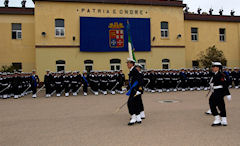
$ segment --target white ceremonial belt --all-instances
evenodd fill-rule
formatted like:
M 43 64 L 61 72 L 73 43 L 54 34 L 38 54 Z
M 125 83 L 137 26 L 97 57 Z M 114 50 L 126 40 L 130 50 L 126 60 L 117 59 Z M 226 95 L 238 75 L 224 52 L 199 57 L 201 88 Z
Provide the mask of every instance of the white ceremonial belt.
M 213 86 L 213 89 L 220 89 L 224 87 L 221 85 L 217 86 Z

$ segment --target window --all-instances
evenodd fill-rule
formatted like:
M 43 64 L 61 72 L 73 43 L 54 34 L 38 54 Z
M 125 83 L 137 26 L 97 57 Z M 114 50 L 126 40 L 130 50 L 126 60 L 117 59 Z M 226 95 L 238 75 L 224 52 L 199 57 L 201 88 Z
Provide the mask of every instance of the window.
M 146 68 L 146 60 L 144 59 L 140 59 L 139 58 L 138 63 L 142 65 L 144 67 L 141 69 L 145 70 Z
M 23 70 L 22 69 L 22 63 L 12 63 L 13 68 L 17 71 Z
M 12 39 L 22 39 L 22 28 L 21 23 L 12 23 Z
M 89 72 L 93 70 L 93 61 L 91 60 L 86 60 L 84 61 L 85 69 L 88 73 Z
M 110 69 L 113 71 L 119 71 L 121 68 L 121 60 L 119 59 L 111 59 L 110 62 Z
M 191 40 L 193 41 L 197 41 L 198 39 L 198 28 L 191 28 Z
M 219 31 L 220 41 L 223 42 L 225 41 L 225 28 L 220 28 Z
M 57 72 L 61 71 L 65 71 L 65 66 L 66 62 L 63 60 L 57 60 L 56 63 Z
M 199 66 L 199 62 L 195 60 L 193 61 L 192 62 L 192 67 L 194 68 L 198 68 Z
M 169 59 L 163 59 L 162 62 L 162 69 L 169 69 L 170 61 Z
M 168 22 L 161 22 L 161 37 L 164 38 L 168 38 Z
M 55 36 L 58 37 L 64 37 L 65 35 L 64 20 L 65 19 L 55 19 Z

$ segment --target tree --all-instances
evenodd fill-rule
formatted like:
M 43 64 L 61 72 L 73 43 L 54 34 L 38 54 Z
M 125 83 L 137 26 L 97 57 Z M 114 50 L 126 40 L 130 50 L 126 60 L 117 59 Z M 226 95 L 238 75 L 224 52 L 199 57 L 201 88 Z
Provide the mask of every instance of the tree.
M 214 62 L 221 62 L 223 66 L 226 66 L 227 62 L 227 61 L 224 55 L 223 51 L 219 50 L 215 47 L 215 45 L 211 47 L 210 47 L 204 51 L 201 51 L 199 55 L 198 54 L 199 58 L 198 61 L 202 67 L 209 68 L 211 67 L 213 61 Z
M 13 66 L 9 66 L 5 65 L 1 67 L 0 72 L 14 72 L 14 70 L 16 70 Z

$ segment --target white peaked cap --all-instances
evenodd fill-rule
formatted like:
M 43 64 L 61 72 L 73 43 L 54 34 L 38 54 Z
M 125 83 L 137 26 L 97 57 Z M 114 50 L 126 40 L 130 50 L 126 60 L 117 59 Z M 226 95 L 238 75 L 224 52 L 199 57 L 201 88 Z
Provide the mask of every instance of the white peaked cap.
M 212 62 L 212 66 L 221 66 L 223 65 L 219 62 Z

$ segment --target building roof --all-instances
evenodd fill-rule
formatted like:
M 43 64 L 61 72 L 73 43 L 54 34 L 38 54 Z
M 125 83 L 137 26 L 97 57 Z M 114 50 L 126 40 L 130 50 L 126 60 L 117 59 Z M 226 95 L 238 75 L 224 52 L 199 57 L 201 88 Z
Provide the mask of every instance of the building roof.
M 33 2 L 38 1 L 43 1 L 60 2 L 75 2 L 92 3 L 102 3 L 119 4 L 128 4 L 145 5 L 150 5 L 167 6 L 184 7 L 187 5 L 183 4 L 182 0 L 33 0 Z
M 215 15 L 199 14 L 185 13 L 184 15 L 184 19 L 187 20 L 205 21 L 210 21 L 225 22 L 240 22 L 240 16 L 230 16 L 222 15 L 224 16 L 219 15 Z
M 34 15 L 34 8 L 29 8 L 15 7 L 0 7 L 0 14 L 10 14 L 25 15 Z

